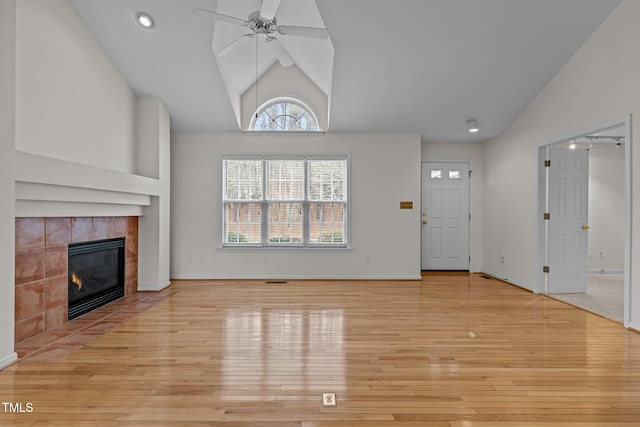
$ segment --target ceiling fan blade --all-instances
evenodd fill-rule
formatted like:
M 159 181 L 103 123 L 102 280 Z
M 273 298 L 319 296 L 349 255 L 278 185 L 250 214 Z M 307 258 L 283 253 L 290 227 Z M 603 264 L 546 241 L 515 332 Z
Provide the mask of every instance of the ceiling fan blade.
M 262 0 L 262 6 L 260 11 L 260 15 L 267 20 L 272 20 L 275 16 L 279 7 L 281 0 Z
M 238 42 L 246 38 L 252 38 L 256 35 L 252 34 L 244 34 L 236 39 L 232 42 L 216 53 L 219 56 L 223 56 L 227 54 L 231 53 L 238 44 Z
M 271 49 L 274 54 L 280 63 L 284 67 L 288 67 L 294 64 L 293 60 L 285 49 L 280 42 L 280 41 L 275 38 L 271 37 L 270 39 L 267 39 L 267 44 Z
M 299 26 L 278 26 L 277 30 L 280 34 L 290 36 L 303 37 L 321 39 L 329 39 L 329 33 L 326 28 L 305 27 Z
M 227 15 L 222 14 L 212 11 L 204 9 L 194 9 L 193 12 L 204 13 L 208 14 L 213 15 L 214 19 L 242 26 L 248 26 L 249 22 L 243 19 L 238 18 Z

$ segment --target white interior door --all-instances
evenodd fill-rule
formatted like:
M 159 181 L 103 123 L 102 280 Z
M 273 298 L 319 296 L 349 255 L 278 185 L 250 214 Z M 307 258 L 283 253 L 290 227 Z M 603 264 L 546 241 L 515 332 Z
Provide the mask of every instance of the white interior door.
M 469 270 L 470 264 L 470 168 L 469 163 L 425 162 L 422 167 L 422 270 Z
M 588 176 L 589 150 L 582 148 L 571 149 L 566 145 L 549 148 L 550 165 L 549 170 L 548 211 L 550 215 L 548 223 L 548 264 L 549 268 L 547 290 L 548 294 L 567 293 L 582 293 L 587 291 L 588 214 Z

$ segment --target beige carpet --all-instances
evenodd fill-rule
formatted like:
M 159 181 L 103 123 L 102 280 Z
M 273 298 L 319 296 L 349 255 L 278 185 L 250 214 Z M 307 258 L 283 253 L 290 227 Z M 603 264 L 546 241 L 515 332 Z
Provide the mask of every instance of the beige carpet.
M 623 323 L 624 313 L 624 274 L 588 274 L 588 289 L 586 293 L 549 295 L 554 298 L 581 308 L 618 322 Z

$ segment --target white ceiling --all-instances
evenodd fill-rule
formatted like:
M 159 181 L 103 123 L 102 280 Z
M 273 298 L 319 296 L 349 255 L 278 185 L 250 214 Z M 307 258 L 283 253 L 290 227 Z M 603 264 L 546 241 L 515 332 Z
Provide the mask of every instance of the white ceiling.
M 421 133 L 423 140 L 452 141 L 483 141 L 501 134 L 618 4 L 618 0 L 315 0 L 335 50 L 330 131 L 408 131 Z M 217 0 L 69 0 L 137 93 L 161 98 L 171 113 L 173 131 L 238 131 L 238 126 L 211 49 L 214 21 L 192 13 L 195 8 L 216 10 Z M 133 21 L 137 11 L 147 11 L 155 17 L 158 26 L 153 30 L 144 30 Z M 473 135 L 466 132 L 466 120 L 476 118 L 482 131 Z M 254 58 L 248 58 L 248 66 L 253 67 Z M 287 21 L 286 25 L 306 25 Z

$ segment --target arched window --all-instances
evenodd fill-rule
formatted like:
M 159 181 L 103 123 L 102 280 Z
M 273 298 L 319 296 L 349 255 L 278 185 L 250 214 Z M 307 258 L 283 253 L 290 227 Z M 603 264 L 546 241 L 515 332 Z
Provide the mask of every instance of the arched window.
M 253 116 L 249 128 L 253 131 L 274 131 L 285 132 L 290 131 L 313 132 L 318 131 L 318 122 L 316 116 L 310 108 L 301 101 L 293 98 L 276 98 L 262 105 Z

